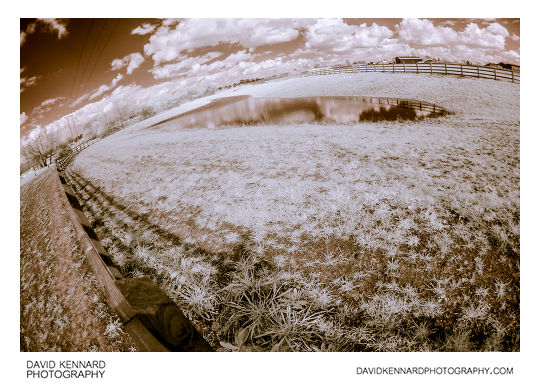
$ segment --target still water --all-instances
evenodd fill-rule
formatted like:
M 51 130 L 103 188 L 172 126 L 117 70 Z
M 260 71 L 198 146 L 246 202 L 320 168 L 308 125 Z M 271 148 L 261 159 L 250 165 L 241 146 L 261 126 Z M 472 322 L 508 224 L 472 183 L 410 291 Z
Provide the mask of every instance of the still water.
M 343 124 L 367 121 L 414 120 L 440 116 L 448 113 L 444 109 L 430 103 L 411 100 L 369 97 L 311 97 L 289 98 L 256 98 L 248 96 L 236 96 L 225 98 L 217 99 L 206 105 L 187 112 L 157 124 L 161 127 L 165 126 L 182 128 L 205 127 L 211 128 L 230 125 L 283 124 L 306 123 L 322 123 Z

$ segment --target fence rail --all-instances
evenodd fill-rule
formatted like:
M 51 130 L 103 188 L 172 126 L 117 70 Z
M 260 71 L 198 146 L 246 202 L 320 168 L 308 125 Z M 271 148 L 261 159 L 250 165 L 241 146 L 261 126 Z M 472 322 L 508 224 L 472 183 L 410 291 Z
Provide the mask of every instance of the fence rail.
M 449 111 L 442 107 L 429 102 L 409 99 L 392 98 L 374 97 L 356 96 L 346 97 L 352 99 L 366 103 L 393 106 L 413 109 L 419 111 L 425 111 L 434 115 L 442 115 L 449 114 Z
M 483 66 L 449 63 L 427 63 L 405 64 L 397 64 L 365 64 L 341 65 L 318 68 L 294 74 L 290 74 L 289 77 L 301 77 L 317 75 L 324 75 L 344 73 L 375 72 L 407 73 L 438 74 L 464 76 L 491 79 L 509 81 L 513 83 L 520 83 L 520 72 L 511 70 Z
M 107 252 L 86 216 L 80 203 L 74 191 L 66 179 L 66 174 L 57 170 L 57 180 L 64 192 L 62 199 L 75 230 L 76 235 L 89 264 L 92 269 L 109 305 L 120 319 L 126 331 L 132 338 L 139 351 L 163 352 L 168 351 L 213 351 L 213 349 L 175 303 L 147 276 L 135 278 L 124 277 L 114 262 L 112 255 Z
M 124 127 L 115 127 L 92 139 L 86 141 L 72 148 L 70 152 L 60 157 L 55 160 L 57 168 L 62 172 L 78 153 L 85 149 L 94 143 L 106 137 L 115 133 Z

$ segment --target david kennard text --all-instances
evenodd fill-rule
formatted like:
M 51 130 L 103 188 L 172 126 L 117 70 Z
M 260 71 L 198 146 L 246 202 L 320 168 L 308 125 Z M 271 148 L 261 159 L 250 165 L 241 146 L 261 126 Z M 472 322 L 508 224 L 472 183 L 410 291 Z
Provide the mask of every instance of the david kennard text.
M 73 360 L 64 360 L 56 361 L 54 360 L 38 361 L 27 360 L 27 378 L 103 378 L 105 371 L 106 363 L 102 360 L 87 361 Z

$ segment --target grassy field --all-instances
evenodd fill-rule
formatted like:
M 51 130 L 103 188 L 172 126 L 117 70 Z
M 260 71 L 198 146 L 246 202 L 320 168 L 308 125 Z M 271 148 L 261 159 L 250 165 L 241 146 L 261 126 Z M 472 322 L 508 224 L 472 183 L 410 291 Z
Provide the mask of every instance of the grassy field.
M 149 273 L 182 306 L 211 342 L 228 350 L 342 350 L 417 351 L 519 350 L 519 85 L 488 80 L 407 74 L 357 74 L 294 79 L 224 92 L 223 96 L 246 93 L 254 96 L 367 95 L 417 99 L 437 103 L 456 114 L 417 122 L 390 122 L 326 125 L 231 126 L 212 129 L 200 128 L 180 130 L 169 127 L 127 130 L 99 142 L 79 155 L 68 174 L 105 244 L 126 274 Z

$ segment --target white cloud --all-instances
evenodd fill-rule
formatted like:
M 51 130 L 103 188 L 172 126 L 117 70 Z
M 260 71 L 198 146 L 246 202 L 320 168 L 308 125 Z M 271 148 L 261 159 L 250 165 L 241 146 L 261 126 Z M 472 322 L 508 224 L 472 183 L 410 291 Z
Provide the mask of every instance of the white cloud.
M 38 18 L 33 22 L 28 25 L 25 31 L 20 31 L 20 46 L 22 47 L 27 40 L 28 36 L 33 34 L 39 31 L 46 33 L 51 33 L 56 34 L 58 39 L 62 39 L 68 35 L 68 31 L 67 29 L 66 22 L 60 19 L 48 18 Z
M 44 101 L 39 105 L 42 106 L 48 106 L 58 102 L 65 99 L 67 98 L 65 97 L 60 96 L 62 97 L 51 98 Z
M 115 58 L 111 63 L 111 68 L 114 70 L 119 70 L 123 68 L 126 64 L 124 63 L 123 59 L 121 59 Z
M 396 27 L 397 32 L 402 41 L 415 45 L 428 46 L 438 46 L 458 43 L 459 39 L 458 34 L 454 29 L 440 25 L 440 26 L 435 27 L 432 21 L 424 19 L 403 19 Z
M 462 33 L 460 33 L 460 42 L 472 47 L 477 47 L 492 48 L 504 50 L 505 46 L 505 40 L 509 35 L 509 33 L 505 27 L 498 23 L 491 23 L 487 28 L 480 28 L 476 23 L 470 23 Z
M 341 19 L 319 19 L 316 23 L 308 27 L 306 35 L 306 47 L 314 50 L 337 53 L 350 51 L 358 48 L 378 46 L 392 43 L 391 37 L 395 34 L 388 28 L 384 26 L 380 26 L 375 23 L 370 26 L 366 24 L 356 25 L 350 25 L 346 23 Z
M 37 19 L 40 21 L 45 24 L 45 25 L 48 30 L 49 31 L 53 33 L 57 33 L 57 39 L 61 39 L 67 36 L 68 32 L 66 26 L 63 21 L 61 21 L 58 19 Z
M 24 111 L 21 115 L 20 113 L 20 124 L 21 126 L 27 121 L 28 117 Z
M 201 56 L 189 57 L 187 55 L 183 55 L 179 57 L 177 62 L 154 67 L 151 71 L 155 79 L 159 79 L 175 77 L 187 73 L 190 69 L 197 68 L 206 63 L 223 55 L 219 52 L 210 52 L 205 55 Z
M 221 43 L 238 44 L 248 49 L 264 45 L 290 41 L 296 39 L 299 35 L 299 28 L 313 23 L 313 21 L 305 20 L 275 19 L 189 19 L 178 22 L 177 20 L 164 23 L 154 33 L 144 48 L 145 54 L 153 58 L 155 65 L 174 60 L 181 56 L 181 52 L 189 52 L 197 48 L 209 46 L 215 46 Z
M 97 98 L 105 93 L 110 90 L 115 88 L 117 86 L 118 82 L 124 78 L 124 75 L 118 73 L 116 77 L 112 79 L 111 83 L 109 85 L 105 84 L 99 87 L 92 93 L 88 96 L 88 100 L 92 100 Z M 81 101 L 84 100 L 83 98 Z
M 73 102 L 73 103 L 69 106 L 74 107 L 82 103 L 83 101 L 88 100 L 88 99 L 91 94 L 92 93 L 87 93 L 82 95 Z
M 140 53 L 130 54 L 130 60 L 126 70 L 127 74 L 130 74 L 144 62 L 144 58 Z
M 156 29 L 156 26 L 148 23 L 144 23 L 143 25 L 139 26 L 133 30 L 132 30 L 131 34 L 135 34 L 144 35 L 151 33 Z
M 421 56 L 429 56 L 443 59 L 448 61 L 461 62 L 469 61 L 475 64 L 485 64 L 489 62 L 506 62 L 519 63 L 519 54 L 514 51 L 510 51 L 505 48 L 506 37 L 512 38 L 506 28 L 499 23 L 488 20 L 481 19 L 482 28 L 475 22 L 470 22 L 463 31 L 456 31 L 441 24 L 435 26 L 432 21 L 423 19 L 404 19 L 400 24 L 396 25 L 396 30 L 401 41 L 408 49 L 402 50 L 404 54 L 411 54 Z
M 38 125 L 34 127 L 27 136 L 25 141 L 22 141 L 23 145 L 31 141 L 33 141 L 37 138 L 38 138 L 41 133 L 43 132 L 43 127 L 40 125 Z
M 143 63 L 145 59 L 140 53 L 137 52 L 127 55 L 121 59 L 114 59 L 111 63 L 111 68 L 114 70 L 119 70 L 127 66 L 126 74 L 130 74 Z
M 91 100 L 95 99 L 111 89 L 111 87 L 112 86 L 104 84 L 106 85 L 101 85 L 99 88 L 90 95 L 89 100 Z
M 470 47 L 489 48 L 503 50 L 505 46 L 505 39 L 509 34 L 506 28 L 497 22 L 492 22 L 485 28 L 480 27 L 475 23 L 469 23 L 464 31 L 458 32 L 451 28 L 441 25 L 435 26 L 432 21 L 424 19 L 403 19 L 396 27 L 397 32 L 402 41 L 415 47 L 422 46 L 426 47 L 466 45 Z
M 448 20 L 441 22 L 440 25 L 445 26 L 454 26 L 456 25 L 456 21 L 451 20 Z
M 64 105 L 63 99 L 64 100 L 68 98 L 62 96 L 61 97 L 51 98 L 46 100 L 42 102 L 37 106 L 33 109 L 31 114 L 33 118 L 34 119 L 43 117 L 43 114 L 53 109 L 53 107 L 56 103 L 56 107 L 60 107 Z
M 117 83 L 121 80 L 122 80 L 124 76 L 121 74 L 117 74 L 117 76 L 113 79 L 111 83 L 111 87 L 116 87 Z
M 231 71 L 238 71 L 245 67 L 247 63 L 252 62 L 255 56 L 245 50 L 243 50 L 229 55 L 225 59 L 208 64 L 195 65 L 184 75 L 188 78 L 196 76 L 208 76 L 215 75 L 213 78 L 217 77 L 217 74 L 225 76 L 224 72 Z M 226 77 L 221 80 L 226 82 Z
M 24 92 L 27 88 L 32 87 L 36 85 L 37 81 L 40 77 L 41 76 L 32 76 L 30 77 L 21 77 L 20 80 L 20 93 Z M 21 69 L 21 73 L 22 75 L 22 71 Z

